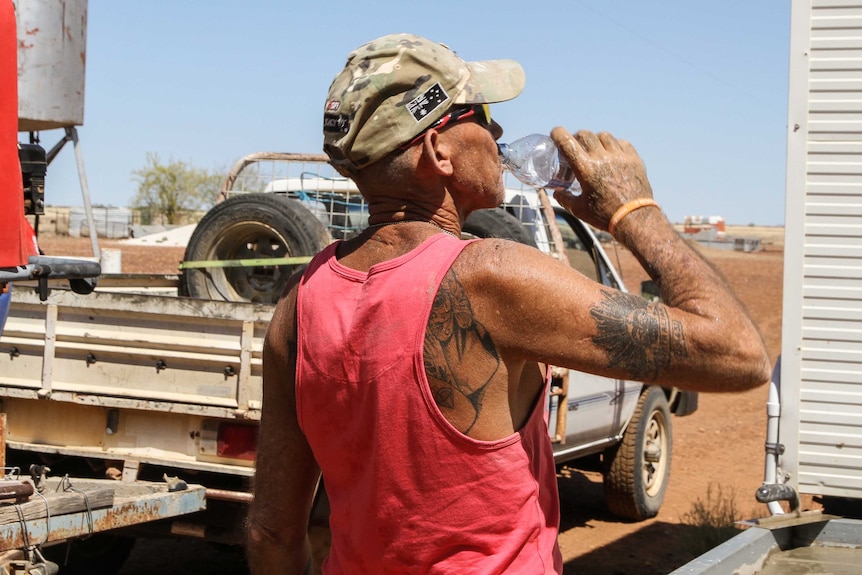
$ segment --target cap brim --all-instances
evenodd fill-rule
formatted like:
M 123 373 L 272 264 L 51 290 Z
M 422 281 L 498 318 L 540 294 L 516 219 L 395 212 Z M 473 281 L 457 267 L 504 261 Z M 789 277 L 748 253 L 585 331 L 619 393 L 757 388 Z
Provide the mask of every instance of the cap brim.
M 455 104 L 494 103 L 508 101 L 519 95 L 525 86 L 525 74 L 523 69 L 517 61 L 511 60 L 487 60 L 489 61 L 466 62 L 471 75 L 465 88 L 454 100 Z

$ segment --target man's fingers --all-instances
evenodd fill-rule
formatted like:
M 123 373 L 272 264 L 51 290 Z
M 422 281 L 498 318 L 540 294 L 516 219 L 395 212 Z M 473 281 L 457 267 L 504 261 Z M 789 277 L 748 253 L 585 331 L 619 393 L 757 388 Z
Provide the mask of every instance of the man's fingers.
M 617 150 L 621 149 L 621 143 L 613 135 L 608 132 L 603 132 L 598 135 L 598 137 L 605 149 L 610 150 Z
M 601 149 L 602 145 L 595 133 L 587 130 L 580 130 L 576 133 L 575 138 L 582 146 L 585 150 L 590 151 Z
M 567 190 L 554 190 L 553 195 L 554 199 L 565 209 L 570 212 L 572 211 L 574 200 L 575 202 L 575 197 L 573 193 Z
M 583 151 L 578 143 L 569 131 L 562 127 L 555 127 L 551 132 L 551 138 L 571 164 L 578 158 L 582 156 Z
M 589 171 L 590 153 L 581 144 L 569 131 L 562 127 L 555 127 L 551 132 L 551 138 L 558 147 L 561 155 L 573 169 L 578 180 L 581 181 L 581 175 Z M 560 203 L 571 212 L 574 207 L 571 205 L 564 204 Z
M 587 209 L 586 203 L 583 195 L 576 195 L 567 190 L 556 190 L 553 194 L 554 199 L 566 210 L 580 218 L 582 218 L 585 214 L 584 210 Z

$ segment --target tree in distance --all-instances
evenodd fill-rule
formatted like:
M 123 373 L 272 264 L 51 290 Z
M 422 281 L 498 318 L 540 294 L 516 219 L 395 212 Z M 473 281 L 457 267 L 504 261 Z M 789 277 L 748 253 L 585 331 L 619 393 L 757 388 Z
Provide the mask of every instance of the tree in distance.
M 132 201 L 132 207 L 140 209 L 143 224 L 149 224 L 160 220 L 167 224 L 172 225 L 180 223 L 185 215 L 198 210 L 208 208 L 214 204 L 221 187 L 223 176 L 216 172 L 195 167 L 183 161 L 171 159 L 166 163 L 162 162 L 157 154 L 147 153 L 147 166 L 132 172 L 132 179 L 138 183 L 138 189 Z

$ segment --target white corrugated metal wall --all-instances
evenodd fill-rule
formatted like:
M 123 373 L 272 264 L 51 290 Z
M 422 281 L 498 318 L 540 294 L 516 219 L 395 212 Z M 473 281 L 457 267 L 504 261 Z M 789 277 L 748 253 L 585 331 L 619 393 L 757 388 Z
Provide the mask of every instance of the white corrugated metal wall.
M 782 402 L 781 441 L 787 449 L 781 466 L 801 493 L 862 497 L 862 0 L 793 0 L 792 17 L 788 138 L 787 193 L 782 358 Z

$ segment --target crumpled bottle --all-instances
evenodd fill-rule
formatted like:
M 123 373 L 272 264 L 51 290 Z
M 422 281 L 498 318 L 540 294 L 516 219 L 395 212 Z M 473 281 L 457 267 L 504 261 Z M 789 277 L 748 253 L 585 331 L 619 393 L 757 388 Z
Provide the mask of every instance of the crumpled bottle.
M 498 149 L 504 168 L 511 172 L 518 180 L 525 184 L 533 187 L 557 190 L 567 190 L 577 195 L 581 193 L 580 185 L 575 177 L 574 172 L 564 158 L 560 157 L 558 150 L 552 139 L 548 136 L 540 134 L 532 134 L 518 139 L 508 144 L 502 143 L 498 144 Z

